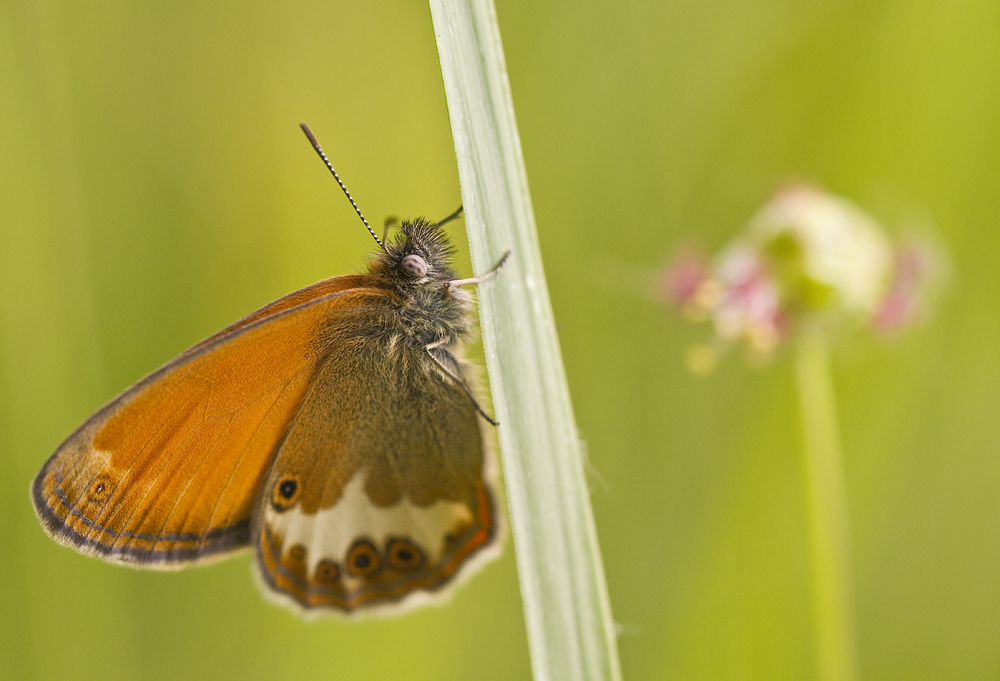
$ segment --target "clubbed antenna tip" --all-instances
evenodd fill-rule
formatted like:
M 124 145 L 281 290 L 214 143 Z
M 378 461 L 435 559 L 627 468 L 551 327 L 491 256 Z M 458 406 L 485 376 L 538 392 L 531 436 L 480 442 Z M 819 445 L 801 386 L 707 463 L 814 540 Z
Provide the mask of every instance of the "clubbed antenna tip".
M 305 122 L 301 122 L 300 126 L 311 144 L 326 166 L 330 171 L 340 187 L 345 194 L 358 215 L 372 236 L 382 249 L 384 251 L 388 252 L 383 242 L 378 237 L 367 221 L 349 192 L 345 185 L 341 180 L 310 128 Z

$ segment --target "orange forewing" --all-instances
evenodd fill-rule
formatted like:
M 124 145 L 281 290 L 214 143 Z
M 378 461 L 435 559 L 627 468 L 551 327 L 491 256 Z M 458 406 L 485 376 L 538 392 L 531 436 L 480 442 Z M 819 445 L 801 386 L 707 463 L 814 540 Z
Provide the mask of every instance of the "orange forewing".
M 287 425 L 311 379 L 317 360 L 317 335 L 338 316 L 351 314 L 373 294 L 364 275 L 332 278 L 286 296 L 207 339 L 129 389 L 86 422 L 57 449 L 32 483 L 32 495 L 36 510 L 47 531 L 58 540 L 113 561 L 166 567 L 243 547 L 249 543 L 251 517 L 258 490 Z

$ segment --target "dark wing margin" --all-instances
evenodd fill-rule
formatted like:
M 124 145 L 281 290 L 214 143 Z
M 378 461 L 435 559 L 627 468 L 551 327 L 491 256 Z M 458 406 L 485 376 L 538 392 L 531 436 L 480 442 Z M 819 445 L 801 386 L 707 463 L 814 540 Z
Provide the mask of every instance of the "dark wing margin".
M 348 318 L 378 291 L 353 287 L 364 282 L 362 277 L 338 277 L 286 296 L 197 345 L 134 385 L 91 417 L 55 451 L 30 486 L 35 511 L 47 533 L 57 541 L 106 560 L 154 568 L 170 568 L 239 550 L 249 544 L 251 518 L 260 484 L 315 371 L 322 348 L 316 342 L 324 327 L 340 316 Z

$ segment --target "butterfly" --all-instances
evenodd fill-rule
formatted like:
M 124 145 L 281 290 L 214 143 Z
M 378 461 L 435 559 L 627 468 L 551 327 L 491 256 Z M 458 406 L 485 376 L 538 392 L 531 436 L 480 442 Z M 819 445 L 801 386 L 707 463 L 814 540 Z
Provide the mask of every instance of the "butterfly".
M 40 523 L 52 538 L 85 554 L 134 567 L 172 569 L 209 562 L 249 547 L 265 593 L 303 612 L 393 612 L 438 599 L 499 551 L 499 517 L 486 422 L 496 424 L 479 406 L 470 368 L 461 358 L 461 347 L 472 336 L 471 295 L 459 286 L 480 283 L 498 273 L 510 252 L 487 275 L 459 280 L 449 264 L 454 250 L 442 227 L 463 209 L 435 224 L 422 219 L 402 222 L 392 243 L 374 233 L 306 124 L 301 127 L 382 250 L 371 259 L 367 273 L 334 277 L 284 296 L 191 348 L 116 397 L 65 440 L 43 466 L 30 489 Z

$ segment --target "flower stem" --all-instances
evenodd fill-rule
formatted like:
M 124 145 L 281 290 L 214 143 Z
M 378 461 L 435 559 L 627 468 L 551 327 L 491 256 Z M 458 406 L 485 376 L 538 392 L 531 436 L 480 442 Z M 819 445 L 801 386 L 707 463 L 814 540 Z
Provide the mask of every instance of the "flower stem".
M 813 575 L 815 628 L 818 680 L 823 681 L 853 681 L 857 676 L 850 554 L 849 526 L 829 347 L 824 330 L 815 325 L 802 328 L 796 344 L 796 368 L 804 437 L 804 464 L 810 528 Z

